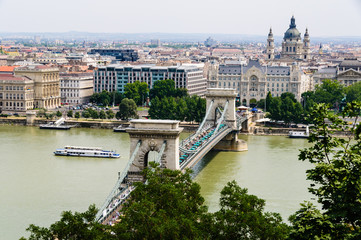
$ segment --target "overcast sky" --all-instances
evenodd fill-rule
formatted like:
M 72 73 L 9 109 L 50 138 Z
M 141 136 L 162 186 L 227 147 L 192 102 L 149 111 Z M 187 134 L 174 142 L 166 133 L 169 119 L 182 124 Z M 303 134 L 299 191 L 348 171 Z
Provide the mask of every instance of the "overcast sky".
M 295 15 L 297 27 L 303 34 L 307 26 L 311 36 L 361 36 L 361 0 L 228 0 L 0 0 L 0 32 L 62 32 L 73 31 L 96 32 L 141 33 L 157 32 L 166 33 L 219 33 L 263 35 L 267 34 L 271 26 L 275 35 L 282 35 L 287 30 L 291 16 Z

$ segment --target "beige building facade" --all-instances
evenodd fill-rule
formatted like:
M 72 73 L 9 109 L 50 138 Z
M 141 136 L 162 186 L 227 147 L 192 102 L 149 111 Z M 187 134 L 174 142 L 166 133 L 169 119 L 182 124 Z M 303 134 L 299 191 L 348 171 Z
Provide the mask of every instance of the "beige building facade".
M 263 66 L 256 60 L 249 60 L 248 65 L 235 64 L 214 66 L 210 68 L 208 84 L 208 88 L 228 88 L 235 89 L 242 105 L 247 105 L 266 98 L 268 92 L 271 92 L 272 96 L 276 97 L 281 96 L 282 93 L 289 92 L 293 93 L 299 102 L 301 99 L 301 94 L 312 89 L 312 74 L 305 74 L 298 65 L 286 66 Z
M 93 83 L 93 73 L 64 73 L 60 74 L 60 81 L 61 101 L 63 104 L 72 105 L 84 104 L 89 102 L 91 96 L 94 92 Z
M 34 81 L 26 77 L 17 77 L 12 74 L 0 74 L 0 110 L 5 113 L 12 112 L 24 112 L 29 109 L 33 109 L 34 101 L 33 102 L 34 96 Z
M 15 68 L 14 72 L 15 76 L 23 76 L 33 80 L 34 84 L 34 108 L 38 108 L 53 109 L 61 105 L 60 88 L 59 73 L 59 69 L 55 67 L 52 67 L 40 65 L 28 65 L 30 66 Z

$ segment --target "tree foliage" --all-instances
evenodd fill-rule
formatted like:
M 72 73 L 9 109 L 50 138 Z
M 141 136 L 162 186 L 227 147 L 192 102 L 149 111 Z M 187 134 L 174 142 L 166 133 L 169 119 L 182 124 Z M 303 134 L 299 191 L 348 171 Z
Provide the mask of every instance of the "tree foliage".
M 167 97 L 160 98 L 156 97 L 152 99 L 151 104 L 149 111 L 149 116 L 153 119 L 169 119 L 183 121 L 190 121 L 201 122 L 205 114 L 206 110 L 206 100 L 197 96 L 193 96 L 191 97 L 185 97 L 181 98 Z
M 361 110 L 361 102 L 353 102 L 347 104 L 342 113 L 342 118 L 328 111 L 328 106 L 325 104 L 319 104 L 314 107 L 308 116 L 308 120 L 314 125 L 311 129 L 312 133 L 309 140 L 314 145 L 309 148 L 302 150 L 299 156 L 300 160 L 304 161 L 306 160 L 314 164 L 314 168 L 307 170 L 307 179 L 312 181 L 309 191 L 316 196 L 324 211 L 322 218 L 330 222 L 323 226 L 330 226 L 327 233 L 331 239 L 361 239 L 361 131 L 361 127 L 357 123 Z M 305 207 L 296 214 L 293 223 L 297 230 L 301 215 L 307 215 L 308 208 Z M 331 135 L 336 131 L 344 131 L 348 132 L 347 138 L 339 138 Z M 309 228 L 308 231 L 323 232 L 318 229 Z M 301 218 L 302 221 L 310 221 L 313 219 Z M 352 119 L 352 125 L 348 124 L 349 119 Z M 314 228 L 319 228 L 319 225 L 315 225 Z
M 87 211 L 81 213 L 77 212 L 73 213 L 70 211 L 66 211 L 61 214 L 61 219 L 50 226 L 49 228 L 41 227 L 31 224 L 27 230 L 31 233 L 28 239 L 31 240 L 54 240 L 52 239 L 67 240 L 71 239 L 74 240 L 80 240 L 87 239 L 92 240 L 99 239 L 114 239 L 109 230 L 108 232 L 109 227 L 96 222 L 95 218 L 97 211 L 95 205 L 90 205 Z
M 91 96 L 90 101 L 92 103 L 104 106 L 108 106 L 111 103 L 115 104 L 113 105 L 118 105 L 124 97 L 123 94 L 117 91 L 113 92 L 109 92 L 104 90 L 100 93 L 95 93 Z
M 152 88 L 150 91 L 150 98 L 152 99 L 156 97 L 160 99 L 164 97 L 178 97 L 180 98 L 188 96 L 188 94 L 187 89 L 183 88 L 175 88 L 175 83 L 174 81 L 170 79 L 165 79 L 167 80 L 159 80 L 154 83 Z
M 146 100 L 148 96 L 149 91 L 147 83 L 138 81 L 133 82 L 135 83 L 129 83 L 125 85 L 124 92 L 125 97 L 129 99 L 133 99 L 137 105 L 143 105 L 143 104 Z
M 272 97 L 272 96 L 268 94 L 266 99 L 267 105 L 267 110 L 269 113 L 268 117 L 269 117 L 274 120 L 279 121 L 283 121 L 287 124 L 294 123 L 299 123 L 303 122 L 303 117 L 304 113 L 303 109 L 301 105 L 295 98 L 294 94 L 290 93 L 284 93 L 279 97 Z
M 221 209 L 213 215 L 213 225 L 211 229 L 212 239 L 275 239 L 285 239 L 288 232 L 288 226 L 282 222 L 281 216 L 277 213 L 264 212 L 265 201 L 253 195 L 247 194 L 248 190 L 239 187 L 235 181 L 227 183 L 221 192 L 220 205 Z
M 131 118 L 137 117 L 137 107 L 135 101 L 132 99 L 124 98 L 119 105 L 119 110 L 116 117 L 119 119 L 124 119 L 129 120 L 127 119 Z

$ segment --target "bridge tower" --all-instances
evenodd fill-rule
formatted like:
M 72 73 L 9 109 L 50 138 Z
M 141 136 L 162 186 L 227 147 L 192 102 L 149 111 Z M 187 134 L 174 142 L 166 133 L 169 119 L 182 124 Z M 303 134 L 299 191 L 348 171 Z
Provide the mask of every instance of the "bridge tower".
M 136 154 L 133 162 L 128 171 L 128 181 L 132 182 L 137 181 L 143 181 L 141 174 L 142 170 L 147 167 L 150 160 L 150 153 L 155 151 L 157 155 L 162 154 L 160 157 L 160 165 L 161 167 L 175 170 L 180 169 L 179 164 L 179 136 L 183 129 L 179 127 L 179 121 L 169 120 L 146 120 L 138 119 L 130 121 L 130 126 L 126 130 L 130 137 L 130 154 L 132 154 L 140 140 L 141 144 L 139 150 Z
M 206 95 L 207 109 L 211 108 L 208 116 L 206 121 L 211 124 L 215 124 L 218 119 L 217 107 L 223 109 L 226 111 L 224 119 L 225 119 L 227 125 L 232 128 L 233 131 L 230 133 L 216 145 L 213 149 L 223 151 L 245 151 L 249 149 L 246 142 L 242 140 L 238 139 L 237 135 L 240 130 L 237 126 L 237 121 L 235 109 L 235 102 L 237 94 L 234 89 L 208 88 Z M 242 127 L 247 126 L 243 122 Z M 225 107 L 226 105 L 227 102 L 227 107 Z

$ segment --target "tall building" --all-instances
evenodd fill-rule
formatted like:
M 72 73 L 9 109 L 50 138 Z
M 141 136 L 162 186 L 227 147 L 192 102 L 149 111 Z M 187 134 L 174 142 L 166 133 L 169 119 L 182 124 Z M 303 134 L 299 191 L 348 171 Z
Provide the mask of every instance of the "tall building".
M 312 76 L 303 72 L 297 65 L 287 66 L 263 66 L 256 60 L 249 60 L 248 65 L 236 64 L 228 64 L 220 65 L 217 67 L 210 68 L 213 73 L 209 73 L 210 78 L 208 83 L 208 87 L 213 88 L 230 88 L 235 89 L 241 101 L 242 105 L 247 105 L 266 98 L 267 93 L 271 92 L 272 96 L 281 96 L 282 93 L 289 92 L 293 93 L 298 101 L 300 101 L 302 93 L 306 91 L 311 90 L 312 86 L 312 81 L 311 83 Z
M 288 59 L 292 61 L 297 60 L 301 60 L 306 61 L 310 59 L 310 37 L 307 28 L 305 32 L 303 41 L 302 42 L 301 34 L 296 27 L 295 19 L 293 15 L 288 29 L 285 33 L 282 44 L 281 59 L 286 60 Z M 267 42 L 266 59 L 270 60 L 274 60 L 274 40 L 272 30 L 271 28 L 268 37 Z
M 204 64 L 184 64 L 180 66 L 171 66 L 165 67 L 141 65 L 137 66 L 109 65 L 105 67 L 100 67 L 94 71 L 94 91 L 99 93 L 104 90 L 109 91 L 115 91 L 124 92 L 124 88 L 127 83 L 132 83 L 136 81 L 146 82 L 150 89 L 156 81 L 161 80 L 170 79 L 174 80 L 176 88 L 187 88 L 190 95 L 197 95 L 201 96 L 205 94 L 207 86 L 207 82 L 204 76 L 203 70 Z
M 21 76 L 26 77 L 34 81 L 34 108 L 41 108 L 50 109 L 55 108 L 61 105 L 60 92 L 59 70 L 58 68 L 40 65 L 27 65 L 29 66 L 15 68 L 14 72 L 15 76 Z
M 84 73 L 60 73 L 60 83 L 61 101 L 63 104 L 76 105 L 81 104 L 88 103 L 93 92 L 93 73 Z

